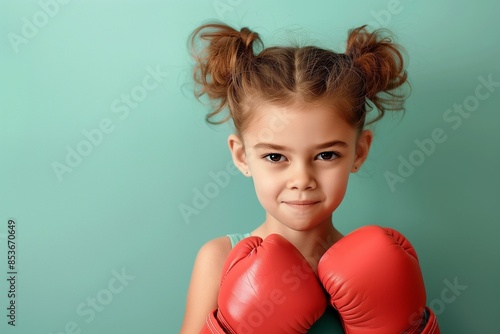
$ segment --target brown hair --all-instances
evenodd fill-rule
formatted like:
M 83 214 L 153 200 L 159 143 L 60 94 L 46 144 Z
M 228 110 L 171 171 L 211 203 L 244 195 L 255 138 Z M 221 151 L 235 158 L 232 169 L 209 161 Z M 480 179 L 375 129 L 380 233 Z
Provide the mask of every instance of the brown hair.
M 407 94 L 396 90 L 407 82 L 407 73 L 404 68 L 402 49 L 399 45 L 393 43 L 387 30 L 367 31 L 365 25 L 349 31 L 345 53 L 338 53 L 313 46 L 280 46 L 264 48 L 259 35 L 245 27 L 238 31 L 224 24 L 205 24 L 196 29 L 190 37 L 192 55 L 196 61 L 194 72 L 194 79 L 197 86 L 195 93 L 197 99 L 206 94 L 212 103 L 213 109 L 205 118 L 209 123 L 220 124 L 231 118 L 239 135 L 248 127 L 252 109 L 262 102 L 267 102 L 285 105 L 295 102 L 304 102 L 308 103 L 327 102 L 340 106 L 347 121 L 361 130 L 365 125 L 366 113 L 374 107 L 378 110 L 378 114 L 366 124 L 370 124 L 383 117 L 386 110 L 404 111 L 403 104 Z M 221 119 L 214 120 L 227 106 L 230 114 Z M 202 48 L 198 48 L 197 41 L 206 41 Z

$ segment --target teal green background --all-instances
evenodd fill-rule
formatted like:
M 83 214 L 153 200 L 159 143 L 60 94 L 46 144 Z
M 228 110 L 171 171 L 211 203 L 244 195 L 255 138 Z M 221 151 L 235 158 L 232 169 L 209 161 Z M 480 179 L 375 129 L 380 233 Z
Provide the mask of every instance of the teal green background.
M 261 34 L 266 45 L 281 44 L 297 39 L 342 51 L 348 29 L 367 23 L 393 30 L 410 55 L 408 71 L 413 89 L 404 117 L 390 115 L 375 127 L 375 141 L 369 159 L 358 174 L 352 176 L 346 198 L 334 216 L 335 225 L 345 234 L 363 225 L 374 224 L 396 227 L 410 239 L 419 255 L 427 289 L 428 304 L 435 309 L 443 333 L 499 333 L 500 234 L 500 159 L 499 155 L 500 87 L 496 87 L 455 130 L 443 117 L 453 105 L 471 101 L 481 77 L 500 82 L 500 38 L 498 23 L 499 1 L 398 1 L 325 1 L 203 0 L 191 1 L 72 1 L 61 5 L 32 38 L 14 48 L 11 34 L 22 36 L 23 18 L 43 20 L 41 4 L 55 1 L 0 1 L 0 331 L 4 333 L 60 333 L 74 321 L 84 333 L 176 333 L 180 328 L 193 261 L 199 247 L 209 239 L 229 233 L 251 231 L 263 220 L 264 214 L 254 194 L 252 181 L 240 175 L 231 175 L 228 184 L 211 188 L 214 194 L 197 213 L 184 218 L 179 207 L 192 206 L 197 192 L 211 187 L 213 173 L 224 171 L 230 159 L 225 139 L 231 130 L 227 125 L 216 127 L 204 123 L 207 107 L 197 102 L 192 95 L 187 39 L 192 29 L 214 18 L 239 27 L 248 26 Z M 18 270 L 17 327 L 7 326 L 6 249 L 7 220 L 13 218 L 17 223 Z M 397 173 L 401 155 L 406 160 L 419 148 L 414 141 L 428 139 L 434 129 L 441 128 L 447 138 L 410 175 L 390 189 L 385 172 Z M 107 118 L 112 129 L 73 170 L 59 180 L 53 168 L 54 162 L 65 163 L 68 147 L 75 149 L 86 138 L 83 132 L 95 129 Z M 112 102 L 142 85 L 149 68 L 162 71 L 162 81 L 125 118 L 123 102 L 119 113 L 113 112 Z M 77 310 L 88 298 L 107 297 L 114 270 L 134 277 L 91 319 Z M 446 284 L 456 281 L 466 287 L 453 293 Z

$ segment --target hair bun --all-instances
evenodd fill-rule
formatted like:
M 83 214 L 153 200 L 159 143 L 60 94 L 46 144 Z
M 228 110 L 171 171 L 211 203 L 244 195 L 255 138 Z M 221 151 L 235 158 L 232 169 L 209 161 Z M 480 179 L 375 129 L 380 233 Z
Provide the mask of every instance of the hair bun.
M 231 93 L 232 87 L 245 70 L 247 66 L 254 58 L 253 46 L 255 42 L 262 44 L 258 34 L 245 27 L 239 31 L 225 24 L 214 23 L 202 25 L 193 32 L 190 39 L 192 55 L 196 61 L 196 65 L 194 71 L 194 81 L 199 86 L 195 94 L 198 98 L 205 94 L 212 100 L 216 101 L 214 107 L 214 111 L 207 115 L 207 120 L 222 111 L 228 105 L 228 97 Z M 197 42 L 201 42 L 205 44 L 200 49 Z M 222 120 L 213 123 L 221 123 L 229 118 L 229 116 Z
M 366 25 L 349 31 L 346 50 L 346 54 L 352 58 L 355 66 L 359 69 L 364 77 L 366 97 L 376 106 L 380 113 L 378 118 L 382 117 L 385 110 L 404 110 L 403 104 L 407 94 L 395 92 L 395 90 L 407 82 L 407 73 L 404 68 L 403 51 L 401 46 L 392 42 L 391 37 L 388 31 L 381 29 L 371 32 L 367 31 Z
M 248 28 L 247 27 L 243 27 L 240 31 L 240 37 L 246 48 L 252 47 L 254 41 L 259 40 L 259 35 Z M 253 47 L 252 50 L 253 52 Z

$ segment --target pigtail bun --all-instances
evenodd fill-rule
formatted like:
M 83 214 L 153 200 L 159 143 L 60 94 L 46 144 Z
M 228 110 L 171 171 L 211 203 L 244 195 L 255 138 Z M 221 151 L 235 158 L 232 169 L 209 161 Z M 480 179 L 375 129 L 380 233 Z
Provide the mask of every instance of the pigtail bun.
M 391 38 L 387 34 L 385 30 L 377 30 L 373 32 L 366 31 L 366 26 L 362 26 L 349 31 L 346 50 L 346 54 L 352 58 L 355 66 L 360 70 L 362 76 L 364 76 L 365 88 L 365 95 L 373 104 L 378 110 L 379 114 L 368 123 L 372 123 L 382 118 L 386 110 L 399 111 L 404 111 L 404 102 L 409 94 L 396 90 L 407 83 L 407 73 L 404 68 L 403 51 L 401 46 L 392 42 Z
M 230 118 L 229 114 L 224 119 L 217 121 L 213 121 L 212 118 L 219 113 L 235 99 L 228 99 L 228 96 L 236 94 L 236 90 L 233 85 L 238 85 L 240 74 L 245 72 L 254 57 L 254 43 L 262 45 L 258 34 L 249 30 L 248 28 L 243 28 L 238 31 L 229 26 L 222 24 L 207 24 L 199 27 L 192 34 L 190 39 L 192 55 L 196 62 L 194 70 L 194 81 L 198 86 L 195 95 L 198 99 L 205 94 L 214 102 L 213 111 L 206 116 L 206 120 L 210 123 L 215 124 L 219 124 L 224 122 Z M 197 41 L 205 42 L 200 51 L 197 47 Z M 233 108 L 229 105 L 230 110 Z

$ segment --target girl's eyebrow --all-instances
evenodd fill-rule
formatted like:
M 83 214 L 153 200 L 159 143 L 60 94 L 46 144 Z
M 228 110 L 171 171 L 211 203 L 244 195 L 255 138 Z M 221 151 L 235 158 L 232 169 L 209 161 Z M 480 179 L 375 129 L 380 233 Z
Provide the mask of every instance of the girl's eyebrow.
M 255 145 L 254 144 L 254 149 L 268 149 L 272 150 L 285 151 L 290 150 L 290 149 L 284 146 L 270 143 L 266 143 L 262 142 Z M 314 148 L 318 149 L 322 149 L 331 147 L 336 146 L 345 148 L 349 146 L 346 142 L 339 140 L 335 140 L 327 142 L 318 145 Z
M 346 142 L 339 140 L 335 140 L 321 144 L 316 147 L 316 149 L 321 149 L 337 146 L 344 148 L 348 147 L 348 145 Z

